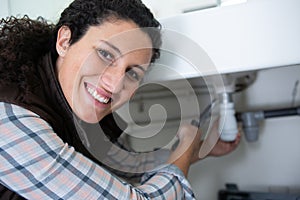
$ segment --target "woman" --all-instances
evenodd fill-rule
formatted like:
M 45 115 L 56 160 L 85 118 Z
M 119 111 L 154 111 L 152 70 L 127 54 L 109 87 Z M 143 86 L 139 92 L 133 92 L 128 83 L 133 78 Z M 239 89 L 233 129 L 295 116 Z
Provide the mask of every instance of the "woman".
M 34 21 L 27 18 L 17 19 L 12 17 L 1 21 L 0 46 L 0 128 L 1 132 L 0 149 L 0 190 L 2 199 L 151 199 L 193 199 L 194 195 L 188 182 L 185 177 L 191 164 L 199 159 L 197 155 L 201 145 L 200 134 L 196 128 L 191 126 L 183 126 L 178 133 L 180 140 L 178 147 L 172 153 L 166 166 L 145 175 L 140 185 L 135 187 L 121 180 L 111 173 L 111 169 L 92 155 L 84 141 L 86 130 L 99 122 L 105 134 L 114 143 L 122 132 L 112 114 L 118 108 L 130 99 L 149 66 L 159 56 L 160 36 L 160 26 L 148 9 L 138 0 L 90 0 L 92 1 L 76 0 L 64 10 L 56 27 L 41 20 Z M 234 143 L 228 144 L 223 143 L 216 146 L 210 155 L 222 155 L 232 151 L 237 146 L 238 140 Z M 80 127 L 89 127 L 83 131 Z

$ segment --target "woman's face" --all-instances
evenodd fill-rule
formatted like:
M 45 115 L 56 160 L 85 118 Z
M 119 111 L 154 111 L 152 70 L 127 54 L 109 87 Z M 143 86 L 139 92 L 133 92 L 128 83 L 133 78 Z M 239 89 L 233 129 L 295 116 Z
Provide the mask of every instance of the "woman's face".
M 105 116 L 118 108 L 130 99 L 139 85 L 140 81 L 148 67 L 152 56 L 152 44 L 150 39 L 134 22 L 122 20 L 106 21 L 98 26 L 91 26 L 80 40 L 69 46 L 69 41 L 71 33 L 68 27 L 63 27 L 59 30 L 57 42 L 56 46 L 59 56 L 57 60 L 57 75 L 64 94 L 74 113 L 81 119 L 89 123 L 95 123 L 101 120 Z

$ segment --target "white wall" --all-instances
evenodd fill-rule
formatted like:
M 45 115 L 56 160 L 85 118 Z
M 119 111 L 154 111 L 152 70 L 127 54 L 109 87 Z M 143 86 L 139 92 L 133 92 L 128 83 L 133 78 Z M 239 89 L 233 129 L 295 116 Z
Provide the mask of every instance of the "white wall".
M 61 11 L 73 0 L 50 0 L 52 1 L 46 0 L 25 0 L 27 1 L 21 0 L 0 0 L 0 17 L 5 17 L 9 15 L 18 16 L 22 16 L 26 14 L 30 17 L 34 19 L 40 16 L 44 17 L 45 19 L 50 20 L 54 22 L 59 18 Z
M 1 4 L 0 9 L 0 18 L 3 18 L 9 15 L 9 5 L 8 0 L 0 0 L 0 6 Z

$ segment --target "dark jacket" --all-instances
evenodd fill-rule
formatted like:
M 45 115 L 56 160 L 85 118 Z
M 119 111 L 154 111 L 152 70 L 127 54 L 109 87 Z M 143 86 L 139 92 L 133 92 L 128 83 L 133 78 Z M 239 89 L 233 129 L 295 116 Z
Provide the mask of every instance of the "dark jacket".
M 75 150 L 101 165 L 101 162 L 92 155 L 85 145 L 82 135 L 86 129 L 82 130 L 79 126 L 89 127 L 90 125 L 79 120 L 73 113 L 66 100 L 56 77 L 52 59 L 50 53 L 43 58 L 35 68 L 29 80 L 26 84 L 27 90 L 26 92 L 18 87 L 18 83 L 12 82 L 8 82 L 0 86 L 0 102 L 5 102 L 15 104 L 27 109 L 39 115 L 43 119 L 49 123 L 57 135 L 66 143 L 75 148 Z M 110 114 L 98 123 L 106 136 L 113 142 L 117 139 L 126 127 L 126 125 L 122 119 L 115 114 Z M 0 199 L 23 199 L 23 198 L 6 188 L 0 184 Z

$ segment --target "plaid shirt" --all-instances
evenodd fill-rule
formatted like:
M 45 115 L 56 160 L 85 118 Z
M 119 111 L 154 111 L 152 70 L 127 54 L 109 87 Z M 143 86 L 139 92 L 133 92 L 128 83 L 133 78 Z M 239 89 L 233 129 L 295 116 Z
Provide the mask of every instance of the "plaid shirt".
M 54 132 L 50 125 L 34 113 L 23 108 L 15 105 L 0 102 L 0 183 L 28 199 L 119 199 L 194 199 L 194 195 L 188 182 L 184 177 L 181 171 L 175 165 L 169 165 L 152 172 L 144 175 L 142 184 L 135 187 L 114 176 L 108 171 L 74 150 L 74 148 L 63 142 Z

